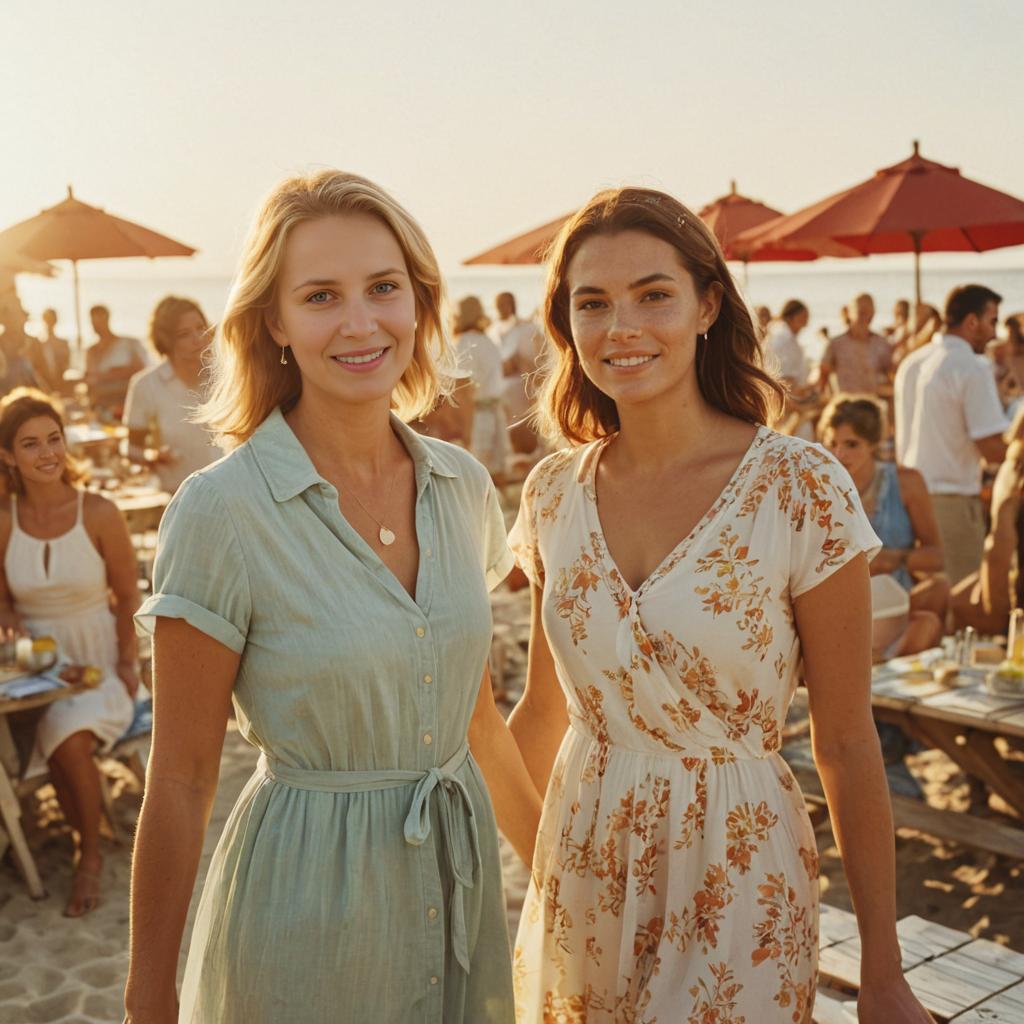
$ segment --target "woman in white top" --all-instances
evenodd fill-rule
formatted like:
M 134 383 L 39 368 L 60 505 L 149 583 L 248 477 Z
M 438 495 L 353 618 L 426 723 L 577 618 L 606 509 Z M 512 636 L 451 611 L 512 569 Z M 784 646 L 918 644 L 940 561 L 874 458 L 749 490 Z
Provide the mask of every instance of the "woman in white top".
M 206 318 L 197 304 L 189 299 L 169 295 L 157 305 L 151 317 L 149 336 L 154 349 L 165 358 L 156 366 L 142 371 L 131 379 L 125 404 L 124 423 L 129 429 L 129 453 L 133 461 L 151 461 L 165 490 L 173 493 L 188 476 L 219 458 L 224 452 L 213 443 L 208 430 L 190 420 L 191 411 L 203 400 L 200 392 L 204 357 L 212 338 Z
M 459 301 L 454 320 L 454 332 L 460 367 L 470 373 L 473 383 L 473 396 L 474 410 L 469 446 L 472 452 L 487 468 L 494 479 L 500 479 L 504 473 L 509 448 L 506 417 L 502 401 L 503 383 L 501 353 L 497 346 L 482 330 L 486 318 L 480 301 L 476 296 L 467 296 Z
M 135 556 L 125 522 L 114 503 L 76 487 L 76 474 L 68 462 L 60 413 L 42 392 L 18 388 L 0 404 L 0 465 L 9 502 L 0 503 L 0 549 L 3 553 L 3 570 L 0 574 L 0 625 L 36 636 L 53 636 L 62 660 L 101 668 L 104 677 L 98 687 L 51 705 L 38 724 L 35 749 L 26 775 L 48 766 L 63 813 L 78 838 L 78 861 L 65 915 L 80 917 L 98 906 L 102 861 L 98 844 L 101 798 L 98 770 L 91 755 L 116 741 L 130 725 L 138 682 L 133 615 L 138 605 Z

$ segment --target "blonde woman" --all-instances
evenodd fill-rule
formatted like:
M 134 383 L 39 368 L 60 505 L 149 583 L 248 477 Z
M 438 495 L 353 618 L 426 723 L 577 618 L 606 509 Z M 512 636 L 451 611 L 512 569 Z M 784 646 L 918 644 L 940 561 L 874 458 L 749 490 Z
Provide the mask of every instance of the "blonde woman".
M 191 419 L 194 409 L 201 401 L 204 360 L 212 337 L 206 318 L 198 304 L 187 298 L 167 296 L 158 303 L 151 315 L 149 337 L 152 347 L 162 358 L 160 363 L 135 375 L 129 383 L 123 420 L 129 431 L 129 454 L 134 461 L 152 460 L 163 489 L 173 494 L 188 475 L 218 459 L 224 453 L 212 443 L 208 430 Z M 147 454 L 147 446 L 156 450 Z
M 418 224 L 378 186 L 353 175 L 331 171 L 284 181 L 265 201 L 254 226 L 215 346 L 212 394 L 201 415 L 234 451 L 184 484 L 164 518 L 152 595 L 138 620 L 155 634 L 154 738 L 133 873 L 131 958 L 125 1005 L 134 1024 L 374 1021 L 511 1021 L 514 1013 L 493 801 L 505 832 L 525 860 L 530 857 L 541 803 L 493 700 L 485 668 L 491 628 L 487 589 L 502 579 L 511 565 L 495 493 L 483 467 L 457 447 L 417 435 L 400 420 L 428 409 L 439 389 L 434 353 L 443 353 L 442 283 L 434 255 Z M 230 700 L 242 732 L 262 754 L 225 827 L 206 879 L 191 940 L 179 1012 L 174 988 L 178 949 L 214 792 Z
M 516 1004 L 523 1024 L 562 1020 L 810 1023 L 816 984 L 818 867 L 815 837 L 793 776 L 780 755 L 781 731 L 802 663 L 810 697 L 815 749 L 862 936 L 861 1024 L 922 1024 L 928 1020 L 903 979 L 895 927 L 893 831 L 882 761 L 870 707 L 870 605 L 867 562 L 878 546 L 847 473 L 825 451 L 764 426 L 780 389 L 761 367 L 757 334 L 713 235 L 693 213 L 665 193 L 629 187 L 598 194 L 564 225 L 550 257 L 544 316 L 555 359 L 541 409 L 571 446 L 539 463 L 526 483 L 512 545 L 533 586 L 533 623 L 526 693 L 510 720 L 536 784 L 548 793 L 515 951 Z

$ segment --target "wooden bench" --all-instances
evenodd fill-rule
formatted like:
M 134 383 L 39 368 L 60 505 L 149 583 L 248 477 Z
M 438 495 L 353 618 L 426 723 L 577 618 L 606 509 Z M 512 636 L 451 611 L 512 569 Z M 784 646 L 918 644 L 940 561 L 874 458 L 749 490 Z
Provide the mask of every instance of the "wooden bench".
M 919 1000 L 939 1021 L 957 1024 L 1021 1024 L 1024 1020 L 1024 955 L 1006 947 L 911 915 L 897 923 L 905 977 Z M 856 993 L 859 987 L 860 945 L 854 914 L 822 904 L 819 937 L 819 990 L 813 1017 L 816 1024 L 853 1024 L 856 1020 Z

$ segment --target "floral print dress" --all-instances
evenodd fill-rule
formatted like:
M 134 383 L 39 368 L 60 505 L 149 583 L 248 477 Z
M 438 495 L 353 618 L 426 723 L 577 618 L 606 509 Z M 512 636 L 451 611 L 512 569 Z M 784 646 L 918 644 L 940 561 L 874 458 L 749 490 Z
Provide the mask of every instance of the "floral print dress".
M 796 684 L 801 653 L 791 603 L 862 551 L 872 555 L 879 548 L 847 472 L 821 448 L 761 427 L 725 489 L 699 523 L 635 592 L 626 584 L 606 549 L 596 503 L 595 468 L 606 440 L 554 454 L 536 466 L 528 480 L 510 544 L 526 574 L 543 590 L 543 621 L 571 721 L 554 765 L 514 955 L 517 1019 L 525 1024 L 754 1024 L 810 1021 L 817 965 L 818 866 L 815 840 L 795 778 L 779 754 L 782 727 Z

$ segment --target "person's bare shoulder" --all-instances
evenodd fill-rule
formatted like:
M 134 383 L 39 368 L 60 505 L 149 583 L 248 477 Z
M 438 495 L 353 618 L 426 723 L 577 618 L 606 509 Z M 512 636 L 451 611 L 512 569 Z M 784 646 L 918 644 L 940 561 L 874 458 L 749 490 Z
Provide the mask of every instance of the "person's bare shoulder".
M 122 514 L 114 501 L 101 494 L 86 490 L 83 502 L 83 516 L 86 526 L 98 531 L 108 527 L 112 524 L 117 523 L 123 519 Z

